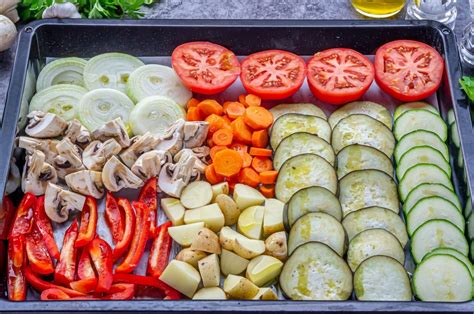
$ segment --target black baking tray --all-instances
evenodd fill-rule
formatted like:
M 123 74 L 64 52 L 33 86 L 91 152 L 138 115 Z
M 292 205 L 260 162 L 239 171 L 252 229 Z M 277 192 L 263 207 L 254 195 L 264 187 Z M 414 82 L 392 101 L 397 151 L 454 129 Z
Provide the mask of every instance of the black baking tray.
M 203 40 L 215 42 L 227 47 L 240 56 L 267 49 L 285 49 L 300 55 L 308 56 L 319 50 L 337 47 L 352 48 L 366 55 L 373 55 L 377 47 L 389 41 L 400 39 L 410 39 L 422 41 L 437 49 L 444 58 L 446 71 L 441 87 L 435 97 L 442 115 L 446 120 L 449 109 L 454 110 L 464 161 L 465 169 L 458 169 L 453 176 L 458 194 L 464 203 L 467 195 L 473 195 L 470 182 L 474 182 L 474 143 L 473 128 L 468 103 L 458 86 L 461 69 L 454 34 L 448 27 L 434 21 L 363 21 L 341 20 L 322 21 L 294 20 L 144 20 L 137 21 L 118 20 L 41 20 L 27 25 L 21 32 L 0 130 L 0 191 L 4 191 L 7 178 L 9 161 L 13 151 L 28 63 L 44 63 L 46 59 L 73 56 L 87 58 L 104 52 L 119 51 L 142 57 L 168 57 L 177 45 L 190 41 Z M 177 312 L 213 311 L 218 312 L 272 312 L 276 311 L 293 312 L 337 312 L 341 311 L 362 312 L 376 311 L 431 312 L 474 312 L 474 301 L 462 303 L 408 302 L 363 302 L 354 300 L 333 302 L 325 301 L 174 301 L 148 300 L 118 301 L 59 301 L 51 302 L 37 301 L 11 302 L 7 300 L 4 287 L 5 279 L 0 277 L 0 311 L 138 311 Z M 462 180 L 464 170 L 466 174 Z

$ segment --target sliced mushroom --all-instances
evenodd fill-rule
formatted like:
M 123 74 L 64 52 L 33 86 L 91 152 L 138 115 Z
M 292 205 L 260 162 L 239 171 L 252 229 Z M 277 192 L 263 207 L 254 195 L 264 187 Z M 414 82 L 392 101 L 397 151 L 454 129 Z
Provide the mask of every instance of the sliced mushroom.
M 58 140 L 50 139 L 37 139 L 30 137 L 20 136 L 18 142 L 18 147 L 26 150 L 28 154 L 33 154 L 37 150 L 38 150 L 44 153 L 46 157 L 46 162 L 52 164 L 54 159 L 58 154 L 56 146 L 59 142 Z
M 48 217 L 53 221 L 60 223 L 65 222 L 68 218 L 70 214 L 75 212 L 82 211 L 85 201 L 85 196 L 64 189 L 57 185 L 50 183 L 48 183 L 45 194 L 44 207 L 45 205 L 45 211 Z
M 121 151 L 121 147 L 118 142 L 114 139 L 110 139 L 102 143 L 97 140 L 90 143 L 84 150 L 82 155 L 83 159 L 83 164 L 87 169 L 97 171 L 101 171 L 104 165 L 111 156 L 117 155 Z
M 67 122 L 55 114 L 51 113 L 46 113 L 38 111 L 32 111 L 26 116 L 29 120 L 27 125 L 25 129 L 26 134 L 32 137 L 39 138 L 51 138 L 56 137 L 62 135 L 67 126 Z
M 184 129 L 184 148 L 193 148 L 198 147 L 203 145 L 207 137 L 208 132 L 209 124 L 208 122 L 198 121 L 192 122 L 185 122 Z
M 197 170 L 202 173 L 204 172 L 207 165 L 201 161 L 191 149 L 183 149 L 173 157 L 174 162 L 177 163 L 182 158 L 188 158 L 194 160 L 194 163 L 193 168 Z
M 121 118 L 117 118 L 110 121 L 105 124 L 101 127 L 95 130 L 92 134 L 95 140 L 105 141 L 111 138 L 115 139 L 121 146 L 123 148 L 130 146 L 130 139 L 127 132 L 126 128 Z
M 185 122 L 183 119 L 179 119 L 173 124 L 169 127 L 163 136 L 160 140 L 159 144 L 154 148 L 157 150 L 167 151 L 173 156 L 177 153 L 183 148 L 184 142 L 184 128 Z
M 91 139 L 91 135 L 88 129 L 83 126 L 78 120 L 74 119 L 74 120 L 70 121 L 64 135 L 64 137 L 68 137 L 71 141 L 73 143 L 82 147 L 84 147 L 90 143 Z
M 43 195 L 46 189 L 49 182 L 53 183 L 57 183 L 57 175 L 56 171 L 53 166 L 45 162 L 45 155 L 41 151 L 37 150 L 31 155 L 27 155 L 23 171 L 22 184 L 22 189 L 24 193 L 28 192 L 37 195 Z
M 131 145 L 120 154 L 120 157 L 127 167 L 132 167 L 135 162 L 139 156 L 146 152 L 153 150 L 158 144 L 159 140 L 149 132 L 147 132 L 140 136 L 136 136 L 131 139 Z
M 131 169 L 133 173 L 140 177 L 142 180 L 146 180 L 152 177 L 158 176 L 160 172 L 161 166 L 168 162 L 172 159 L 170 154 L 167 152 L 155 150 L 152 150 L 141 155 L 133 165 Z
M 85 169 L 82 161 L 80 149 L 75 145 L 71 142 L 69 138 L 64 138 L 55 146 L 58 152 L 58 156 L 54 157 L 53 166 L 56 168 L 59 178 L 63 179 L 67 174 L 79 171 Z
M 20 186 L 21 182 L 21 175 L 18 167 L 16 164 L 14 158 L 10 163 L 8 178 L 5 189 L 6 196 L 16 191 L 19 186 Z
M 158 183 L 160 189 L 167 194 L 174 197 L 180 197 L 181 193 L 184 188 L 189 182 L 200 178 L 200 173 L 194 169 L 195 163 L 197 159 L 194 155 L 190 154 L 183 154 L 179 160 L 176 164 L 168 163 L 163 166 L 160 172 Z
M 124 188 L 134 188 L 136 189 L 143 185 L 143 181 L 137 176 L 124 164 L 116 157 L 112 156 L 106 163 L 103 168 L 102 173 L 102 180 L 104 185 L 109 191 L 116 192 Z
M 100 172 L 88 170 L 83 170 L 66 175 L 65 178 L 66 183 L 71 190 L 75 192 L 80 193 L 84 195 L 89 195 L 97 199 L 102 198 L 104 191 L 101 174 Z

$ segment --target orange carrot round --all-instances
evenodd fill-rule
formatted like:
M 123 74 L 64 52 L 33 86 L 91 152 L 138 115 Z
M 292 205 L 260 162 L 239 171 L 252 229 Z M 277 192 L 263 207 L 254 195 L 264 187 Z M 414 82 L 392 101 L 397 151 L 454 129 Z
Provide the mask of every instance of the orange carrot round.
M 241 152 L 248 152 L 248 146 L 246 145 L 235 142 L 228 147 L 231 149 Z
M 251 156 L 268 157 L 269 157 L 272 155 L 272 151 L 271 149 L 259 148 L 255 147 L 251 147 L 249 152 Z
M 256 156 L 258 157 L 254 157 L 252 161 L 252 168 L 259 173 L 261 172 L 268 171 L 273 169 L 273 164 L 271 160 L 267 157 L 260 157 Z
M 231 176 L 237 174 L 241 169 L 243 165 L 243 161 L 241 155 L 236 151 L 230 149 L 226 149 L 220 151 L 215 154 L 214 159 L 214 167 L 217 174 L 224 176 Z
M 226 109 L 224 109 L 229 118 L 233 120 L 239 117 L 243 116 L 243 115 L 245 112 L 245 106 L 238 102 L 229 102 L 226 107 L 223 107 Z
M 269 171 L 264 171 L 259 173 L 260 179 L 260 181 L 264 184 L 274 184 L 276 181 L 278 174 L 279 173 L 275 170 L 271 170 Z
M 252 187 L 256 187 L 259 185 L 260 181 L 258 173 L 256 172 L 251 168 L 245 168 L 240 171 L 239 178 L 239 182 L 248 185 Z
M 275 186 L 273 185 L 261 185 L 259 188 L 260 192 L 266 197 L 269 198 L 273 198 L 275 195 Z
M 199 105 L 199 100 L 195 99 L 196 98 L 192 98 L 187 102 L 186 107 L 188 109 L 193 107 L 197 107 L 198 103 Z
M 202 118 L 200 112 L 197 107 L 191 107 L 187 109 L 186 120 L 189 121 L 202 121 Z
M 220 175 L 218 175 L 215 171 L 214 165 L 212 163 L 205 168 L 205 176 L 207 181 L 212 184 L 216 184 L 224 181 L 224 177 Z
M 240 103 L 246 107 L 248 107 L 248 106 L 245 100 L 246 96 L 245 94 L 240 94 L 238 98 Z
M 268 110 L 262 107 L 256 106 L 249 106 L 246 110 L 243 116 L 244 122 L 253 129 L 256 130 L 266 129 L 266 128 L 270 127 L 273 122 L 273 117 L 272 113 Z
M 243 159 L 243 168 L 246 168 L 251 166 L 252 162 L 252 158 L 249 154 L 245 152 L 241 152 L 241 155 Z
M 231 129 L 231 127 L 224 118 L 216 114 L 212 114 L 208 116 L 207 116 L 205 120 L 203 120 L 209 123 L 208 136 L 208 137 L 212 137 L 213 133 L 220 129 L 225 128 Z
M 236 140 L 245 144 L 251 144 L 252 138 L 252 132 L 249 128 L 245 123 L 242 117 L 240 117 L 232 121 L 231 125 L 233 130 L 234 136 Z
M 259 148 L 263 148 L 267 147 L 268 143 L 268 133 L 266 129 L 262 130 L 261 130 L 253 132 L 252 137 L 252 146 Z
M 248 106 L 260 106 L 261 104 L 261 98 L 258 96 L 251 94 L 247 94 L 249 95 L 245 96 L 245 101 Z
M 223 113 L 223 109 L 221 105 L 216 101 L 212 99 L 208 99 L 201 101 L 197 106 L 197 107 L 202 115 L 202 116 L 207 117 L 212 114 L 222 115 Z
M 226 146 L 217 145 L 213 146 L 210 150 L 210 156 L 211 160 L 214 160 L 215 154 L 220 151 L 227 149 L 227 147 Z
M 215 145 L 217 145 L 226 146 L 231 144 L 233 139 L 233 135 L 232 131 L 224 128 L 218 130 L 213 134 L 212 139 Z

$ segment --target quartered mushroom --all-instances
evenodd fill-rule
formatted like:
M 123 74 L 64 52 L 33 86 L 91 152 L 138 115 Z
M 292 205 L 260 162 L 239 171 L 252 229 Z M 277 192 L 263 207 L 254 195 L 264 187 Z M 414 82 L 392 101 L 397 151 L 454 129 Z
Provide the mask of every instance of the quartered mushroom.
M 83 170 L 66 175 L 65 178 L 66 183 L 71 190 L 75 192 L 80 193 L 84 195 L 89 195 L 97 199 L 103 198 L 104 191 L 101 174 L 101 172 L 94 171 L 88 170 Z
M 46 113 L 39 111 L 32 111 L 27 115 L 28 123 L 25 129 L 25 133 L 31 137 L 40 138 L 51 138 L 56 137 L 62 135 L 67 126 L 67 122 L 55 114 L 51 113 Z
M 202 173 L 204 172 L 207 165 L 203 162 L 199 158 L 191 149 L 183 149 L 173 157 L 174 162 L 177 163 L 179 162 L 181 158 L 185 158 L 185 159 L 194 157 L 194 164 L 193 168 Z
M 164 151 L 152 150 L 141 155 L 133 165 L 131 168 L 132 172 L 139 176 L 142 180 L 146 180 L 152 177 L 158 176 L 160 172 L 161 166 L 171 161 L 172 159 L 171 155 L 167 152 Z
M 121 118 L 117 118 L 110 121 L 105 124 L 101 127 L 93 131 L 92 135 L 96 140 L 105 141 L 111 138 L 115 139 L 121 146 L 123 148 L 130 146 L 130 139 L 125 126 Z
M 207 137 L 209 126 L 209 122 L 197 121 L 190 122 L 185 122 L 184 127 L 184 148 L 193 148 L 198 147 L 203 145 Z
M 55 146 L 58 152 L 58 156 L 54 157 L 53 166 L 56 168 L 59 178 L 64 179 L 65 176 L 70 173 L 85 169 L 82 162 L 81 153 L 79 148 L 71 142 L 69 138 L 64 138 Z
M 70 139 L 72 143 L 73 143 L 82 147 L 84 147 L 90 143 L 91 139 L 91 135 L 88 129 L 83 126 L 77 119 L 73 119 L 73 120 L 69 122 L 68 126 L 64 134 L 64 137 L 66 137 Z
M 187 153 L 182 155 L 179 159 L 177 163 L 168 163 L 163 166 L 160 172 L 158 183 L 160 189 L 167 194 L 174 197 L 180 197 L 182 191 L 187 184 L 192 181 L 199 180 L 201 175 L 200 171 L 195 168 L 197 158 L 192 154 Z
M 24 193 L 28 192 L 37 195 L 42 195 L 45 193 L 47 186 L 49 182 L 56 183 L 57 181 L 57 174 L 55 168 L 49 164 L 45 162 L 45 155 L 41 151 L 37 150 L 31 155 L 27 155 L 23 171 L 22 184 L 22 189 Z
M 21 183 L 21 176 L 20 171 L 18 167 L 15 162 L 15 161 L 14 157 L 10 163 L 9 173 L 5 189 L 5 194 L 8 195 L 12 193 L 17 190 Z
M 96 140 L 91 142 L 84 150 L 82 156 L 84 165 L 87 169 L 97 171 L 101 171 L 103 167 L 109 158 L 117 154 L 121 151 L 121 147 L 119 143 L 114 139 L 110 139 L 103 142 Z
M 53 139 L 38 139 L 24 136 L 20 136 L 18 140 L 18 147 L 26 150 L 28 154 L 33 154 L 37 150 L 38 150 L 44 153 L 46 157 L 46 162 L 52 164 L 54 159 L 58 154 L 56 146 L 60 141 Z
M 177 153 L 183 148 L 184 142 L 184 128 L 185 122 L 183 119 L 179 119 L 167 129 L 164 135 L 160 139 L 160 143 L 154 148 L 157 150 L 168 151 L 173 156 Z
M 48 217 L 53 221 L 58 223 L 62 223 L 68 220 L 70 214 L 75 212 L 82 211 L 86 199 L 83 195 L 70 191 L 66 190 L 57 185 L 50 183 L 48 183 L 45 194 L 44 207 L 45 205 L 45 211 Z
M 198 147 L 192 148 L 192 150 L 197 158 L 199 158 L 202 162 L 207 163 L 210 155 L 210 148 L 207 146 L 202 146 Z
M 120 157 L 127 167 L 132 167 L 140 155 L 155 149 L 159 141 L 158 139 L 149 132 L 146 132 L 145 134 L 133 137 L 131 140 L 131 145 L 120 154 Z
M 102 173 L 102 180 L 104 185 L 109 191 L 116 192 L 124 188 L 133 188 L 137 189 L 143 185 L 143 181 L 136 175 L 124 164 L 116 157 L 112 156 L 106 163 L 103 168 Z

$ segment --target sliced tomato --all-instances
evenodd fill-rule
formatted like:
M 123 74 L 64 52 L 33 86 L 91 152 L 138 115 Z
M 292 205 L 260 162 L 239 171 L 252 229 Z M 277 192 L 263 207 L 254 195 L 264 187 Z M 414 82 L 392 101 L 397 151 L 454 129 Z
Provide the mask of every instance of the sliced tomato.
M 444 63 L 443 59 L 437 51 L 432 47 L 420 42 L 411 40 L 398 40 L 387 43 L 377 49 L 375 60 L 375 79 L 380 88 L 388 94 L 401 101 L 415 101 L 424 99 L 434 93 L 438 88 L 441 82 L 444 68 Z
M 281 50 L 268 50 L 255 53 L 248 56 L 242 61 L 241 80 L 248 93 L 254 94 L 259 96 L 263 99 L 283 99 L 291 96 L 300 88 L 304 81 L 306 70 L 306 66 L 304 60 L 300 57 L 290 52 Z
M 374 68 L 369 59 L 355 50 L 344 48 L 332 48 L 316 53 L 308 62 L 308 73 L 307 78 L 310 89 L 315 97 L 328 104 L 338 105 L 359 99 L 369 88 L 374 78 Z
M 222 92 L 234 82 L 240 73 L 240 67 L 238 59 L 233 52 L 222 46 L 208 42 L 190 42 L 181 45 L 175 48 L 172 54 L 172 64 L 173 68 L 185 86 L 194 92 L 208 95 Z

